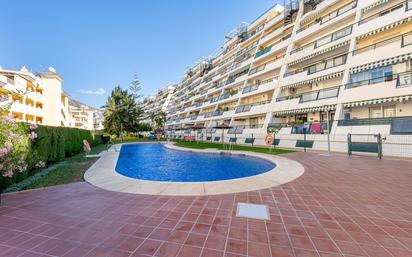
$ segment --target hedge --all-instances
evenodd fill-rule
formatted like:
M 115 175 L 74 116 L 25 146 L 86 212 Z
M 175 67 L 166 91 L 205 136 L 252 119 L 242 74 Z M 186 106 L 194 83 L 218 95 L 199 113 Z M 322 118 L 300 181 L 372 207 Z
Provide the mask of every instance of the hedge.
M 23 174 L 19 174 L 10 179 L 0 176 L 0 191 L 10 185 L 20 181 L 29 176 L 35 174 L 35 167 L 34 165 L 40 161 L 50 164 L 65 160 L 63 159 L 83 152 L 83 139 L 86 139 L 93 146 L 100 144 L 102 142 L 101 135 L 93 135 L 92 131 L 82 129 L 62 127 L 43 126 L 39 125 L 36 130 L 37 135 L 37 139 L 33 141 L 29 147 L 28 155 L 26 161 L 28 165 L 28 172 Z M 29 125 L 25 123 L 20 123 L 23 133 L 29 133 Z

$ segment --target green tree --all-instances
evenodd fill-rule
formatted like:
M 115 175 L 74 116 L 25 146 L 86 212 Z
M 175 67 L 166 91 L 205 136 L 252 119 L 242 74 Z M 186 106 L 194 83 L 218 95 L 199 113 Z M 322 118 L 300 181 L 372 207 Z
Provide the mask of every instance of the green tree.
M 142 110 L 140 108 L 137 103 L 137 99 L 135 95 L 130 93 L 126 90 L 121 89 L 119 85 L 113 89 L 110 97 L 108 98 L 104 107 L 104 125 L 105 129 L 108 133 L 122 136 L 123 132 L 136 132 L 138 126 L 138 122 L 139 118 L 142 114 Z
M 150 116 L 151 121 L 155 124 L 157 130 L 158 129 L 164 130 L 165 123 L 167 118 L 166 115 L 166 113 L 162 111 L 161 111 L 157 113 L 151 113 Z
M 130 92 L 137 98 L 135 99 L 139 99 L 143 96 L 140 93 L 141 88 L 140 81 L 138 77 L 137 73 L 135 73 L 129 87 Z

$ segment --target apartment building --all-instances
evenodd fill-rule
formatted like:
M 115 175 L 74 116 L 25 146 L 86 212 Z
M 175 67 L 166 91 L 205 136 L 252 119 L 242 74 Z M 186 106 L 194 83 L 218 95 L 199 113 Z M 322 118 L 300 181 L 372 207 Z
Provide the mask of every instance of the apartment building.
M 291 148 L 298 147 L 303 137 L 312 142 L 306 146 L 325 151 L 327 147 L 326 133 L 330 130 L 331 147 L 333 151 L 347 151 L 347 134 L 382 134 L 385 140 L 384 149 L 397 155 L 409 146 L 412 153 L 412 145 L 401 145 L 406 141 L 412 144 L 412 140 L 406 135 L 412 133 L 412 70 L 411 64 L 412 52 L 412 0 L 385 0 L 303 0 L 299 1 L 286 1 L 286 7 L 276 5 L 250 24 L 244 23 L 227 35 L 223 50 L 216 56 L 202 60 L 186 72 L 182 81 L 178 84 L 168 112 L 167 128 L 172 133 L 180 136 L 191 132 L 190 127 L 207 127 L 199 133 L 209 135 L 206 139 L 220 141 L 221 130 L 212 128 L 219 124 L 229 125 L 227 142 L 233 142 L 241 138 L 245 142 L 252 137 L 255 144 L 265 145 L 264 137 L 268 131 L 277 131 L 275 145 Z
M 34 74 L 26 69 L 27 68 L 23 66 L 21 70 L 7 70 L 0 67 L 0 90 L 8 96 L 2 101 L 1 105 L 10 105 L 9 112 L 19 121 L 34 123 L 52 126 L 69 126 L 70 120 L 68 105 L 68 96 L 62 89 L 63 80 L 52 67 L 50 71 Z
M 93 108 L 83 103 L 73 99 L 69 99 L 69 113 L 71 117 L 71 121 L 70 126 L 73 127 L 77 128 L 90 130 L 94 130 L 94 121 L 94 116 L 95 108 Z
M 157 91 L 157 93 L 149 96 L 144 99 L 140 106 L 143 109 L 144 113 L 143 118 L 142 116 L 142 121 L 147 123 L 151 123 L 150 115 L 153 113 L 166 112 L 170 104 L 172 98 L 175 91 L 175 86 L 167 86 Z

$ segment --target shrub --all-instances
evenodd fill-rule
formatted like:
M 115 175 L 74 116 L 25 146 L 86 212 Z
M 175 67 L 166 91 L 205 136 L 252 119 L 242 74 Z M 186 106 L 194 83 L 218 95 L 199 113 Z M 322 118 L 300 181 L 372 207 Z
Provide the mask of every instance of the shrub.
M 36 127 L 37 138 L 29 143 L 27 147 L 28 152 L 26 160 L 28 170 L 28 174 L 18 174 L 12 178 L 0 177 L 0 191 L 10 184 L 18 182 L 27 177 L 27 175 L 32 175 L 42 168 L 37 165 L 41 163 L 49 164 L 61 161 L 66 157 L 69 157 L 83 152 L 83 139 L 86 139 L 93 146 L 97 145 L 101 140 L 99 139 L 95 140 L 95 137 L 91 131 L 80 129 L 63 127 L 41 126 Z M 19 123 L 19 131 L 22 135 L 26 135 L 30 133 L 30 126 L 26 123 Z M 100 137 L 100 135 L 96 135 L 96 139 Z

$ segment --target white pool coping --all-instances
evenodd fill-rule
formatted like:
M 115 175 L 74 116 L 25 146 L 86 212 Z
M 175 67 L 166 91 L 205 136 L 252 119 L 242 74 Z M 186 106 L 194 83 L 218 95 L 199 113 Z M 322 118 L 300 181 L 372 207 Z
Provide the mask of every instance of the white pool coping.
M 269 171 L 258 175 L 235 179 L 207 182 L 173 182 L 153 181 L 130 178 L 122 175 L 115 171 L 116 164 L 121 151 L 111 151 L 103 152 L 100 157 L 86 172 L 84 177 L 87 182 L 97 187 L 107 190 L 127 193 L 157 195 L 182 196 L 194 196 L 211 195 L 235 193 L 258 190 L 277 186 L 291 181 L 301 176 L 304 172 L 304 167 L 296 161 L 281 156 L 244 151 L 224 151 L 216 149 L 193 149 L 178 147 L 168 142 L 165 147 L 176 150 L 207 153 L 221 153 L 242 154 L 267 160 L 275 163 L 276 167 Z M 121 146 L 121 145 L 116 145 L 118 150 Z

